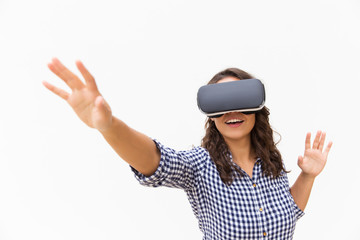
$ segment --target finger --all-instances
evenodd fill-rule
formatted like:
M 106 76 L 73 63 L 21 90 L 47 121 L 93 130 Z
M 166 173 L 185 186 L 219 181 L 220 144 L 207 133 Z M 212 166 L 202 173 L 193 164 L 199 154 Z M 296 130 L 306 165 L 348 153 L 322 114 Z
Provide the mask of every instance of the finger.
M 319 147 L 319 142 L 321 134 L 321 131 L 317 131 L 317 133 L 313 143 L 313 147 L 311 148 L 315 149 L 318 149 Z
M 77 62 L 76 60 L 76 65 L 79 70 L 84 78 L 86 82 L 86 84 L 89 88 L 91 90 L 98 91 L 98 89 L 94 78 L 85 67 L 82 62 L 78 60 Z
M 81 89 L 85 86 L 84 85 L 80 79 L 62 64 L 57 58 L 53 58 L 51 63 L 48 64 L 49 69 L 65 82 L 72 90 L 77 89 Z
M 331 141 L 330 141 L 327 146 L 325 150 L 326 157 L 327 157 L 332 146 L 333 142 Z
M 311 133 L 308 132 L 306 136 L 305 145 L 305 150 L 312 148 L 311 147 Z
M 63 90 L 54 86 L 51 84 L 45 81 L 42 82 L 45 87 L 60 97 L 67 101 L 68 98 L 70 94 Z
M 326 134 L 327 133 L 323 132 L 320 139 L 319 150 L 322 151 L 323 149 L 324 144 L 326 136 Z

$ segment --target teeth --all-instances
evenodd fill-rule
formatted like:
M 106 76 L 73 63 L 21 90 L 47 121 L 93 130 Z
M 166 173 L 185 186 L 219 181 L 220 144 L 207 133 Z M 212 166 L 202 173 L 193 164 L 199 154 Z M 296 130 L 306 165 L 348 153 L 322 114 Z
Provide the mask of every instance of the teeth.
M 244 120 L 234 119 L 230 119 L 232 120 L 229 120 L 225 123 L 229 124 L 230 123 L 235 123 L 240 122 L 240 123 L 244 122 Z

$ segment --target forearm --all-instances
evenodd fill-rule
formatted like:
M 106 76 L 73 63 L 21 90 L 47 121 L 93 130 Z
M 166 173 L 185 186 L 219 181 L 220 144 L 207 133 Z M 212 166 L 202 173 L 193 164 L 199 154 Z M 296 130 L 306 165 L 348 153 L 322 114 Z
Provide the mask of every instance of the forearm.
M 305 174 L 302 172 L 297 179 L 291 188 L 290 191 L 293 197 L 295 202 L 303 212 L 307 204 L 315 178 L 316 177 L 309 176 Z
M 159 164 L 160 160 L 160 153 L 152 139 L 141 133 L 133 129 L 128 126 L 123 122 L 115 117 L 112 117 L 112 122 L 111 126 L 105 131 L 99 131 L 105 139 L 120 157 L 141 173 L 147 176 L 152 175 L 156 170 Z

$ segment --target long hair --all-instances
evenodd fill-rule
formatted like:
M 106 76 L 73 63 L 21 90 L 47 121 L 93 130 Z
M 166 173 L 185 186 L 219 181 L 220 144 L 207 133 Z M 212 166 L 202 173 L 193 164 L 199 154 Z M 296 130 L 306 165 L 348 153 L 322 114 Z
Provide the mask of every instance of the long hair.
M 264 175 L 273 178 L 275 178 L 281 175 L 282 171 L 286 172 L 283 165 L 281 155 L 277 148 L 273 138 L 273 131 L 269 123 L 269 115 L 270 113 L 268 108 L 264 106 L 261 110 L 255 113 L 255 124 L 250 133 L 251 137 L 251 145 L 257 157 L 262 160 L 262 171 Z M 234 179 L 235 175 L 235 171 L 239 173 L 241 178 L 243 174 L 230 159 L 229 149 L 222 135 L 218 130 L 214 122 L 210 118 L 206 120 L 205 129 L 205 135 L 201 142 L 201 146 L 208 150 L 212 159 L 217 167 L 220 177 L 224 183 L 230 185 Z M 235 68 L 228 68 L 216 74 L 207 84 L 214 84 L 226 77 L 232 76 L 240 80 L 255 78 L 248 73 L 242 70 Z

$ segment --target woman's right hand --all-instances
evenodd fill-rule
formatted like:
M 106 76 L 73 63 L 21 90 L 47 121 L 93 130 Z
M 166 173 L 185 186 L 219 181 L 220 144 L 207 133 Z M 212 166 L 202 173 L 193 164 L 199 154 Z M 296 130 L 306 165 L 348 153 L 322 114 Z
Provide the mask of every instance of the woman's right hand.
M 73 73 L 62 64 L 57 58 L 53 58 L 51 63 L 48 64 L 48 68 L 68 85 L 72 90 L 71 94 L 62 89 L 58 88 L 43 80 L 43 85 L 48 89 L 60 97 L 67 101 L 81 120 L 90 127 L 98 129 L 100 131 L 104 131 L 110 127 L 112 123 L 112 114 L 111 109 L 98 90 L 94 77 L 92 76 L 80 61 L 76 61 L 76 65 L 85 80 L 85 84 Z

